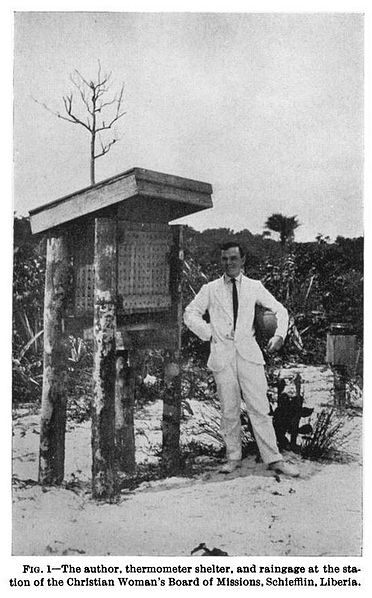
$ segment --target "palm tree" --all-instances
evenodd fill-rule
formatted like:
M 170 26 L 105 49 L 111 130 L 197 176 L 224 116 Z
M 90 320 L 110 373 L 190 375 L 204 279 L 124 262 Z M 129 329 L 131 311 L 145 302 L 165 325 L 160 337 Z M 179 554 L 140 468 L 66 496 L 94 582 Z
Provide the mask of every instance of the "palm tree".
M 297 216 L 288 217 L 283 215 L 279 213 L 275 213 L 270 216 L 265 223 L 265 227 L 271 230 L 280 234 L 280 242 L 283 248 L 287 244 L 293 242 L 294 238 L 294 231 L 300 224 L 297 219 Z

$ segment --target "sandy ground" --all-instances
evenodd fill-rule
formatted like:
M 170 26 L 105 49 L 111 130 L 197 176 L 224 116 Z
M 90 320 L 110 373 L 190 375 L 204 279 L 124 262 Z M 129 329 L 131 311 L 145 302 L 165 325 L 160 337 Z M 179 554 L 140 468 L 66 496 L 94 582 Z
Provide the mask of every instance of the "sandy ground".
M 18 414 L 14 422 L 13 459 L 14 492 L 13 521 L 13 555 L 155 555 L 186 556 L 202 542 L 225 551 L 231 556 L 307 556 L 344 555 L 357 556 L 361 555 L 361 510 L 362 472 L 360 451 L 361 441 L 361 416 L 355 416 L 349 421 L 350 437 L 344 449 L 348 460 L 321 464 L 301 459 L 291 453 L 285 457 L 298 464 L 302 475 L 296 479 L 275 476 L 253 457 L 245 458 L 242 469 L 229 475 L 219 474 L 217 464 L 206 463 L 202 473 L 191 478 L 176 478 L 144 483 L 134 491 L 123 491 L 116 504 L 98 504 L 89 495 L 90 461 L 90 423 L 69 426 L 66 437 L 66 488 L 42 488 L 37 485 L 37 468 L 39 415 Z M 299 367 L 282 371 L 290 386 L 297 371 L 301 372 L 306 405 L 319 409 L 332 401 L 332 373 L 327 368 Z M 139 413 L 136 424 L 137 461 L 154 460 L 148 452 L 148 440 L 155 445 L 160 439 L 160 404 L 154 404 Z M 183 436 L 189 435 L 197 417 L 197 406 L 193 405 L 194 414 L 183 426 Z M 356 404 L 362 400 L 359 395 L 352 398 Z

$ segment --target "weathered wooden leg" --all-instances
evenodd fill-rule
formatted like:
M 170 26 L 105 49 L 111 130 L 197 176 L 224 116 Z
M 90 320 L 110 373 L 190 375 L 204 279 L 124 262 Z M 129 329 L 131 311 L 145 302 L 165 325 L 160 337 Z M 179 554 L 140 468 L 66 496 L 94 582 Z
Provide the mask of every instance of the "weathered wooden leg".
M 115 446 L 114 442 L 115 434 L 115 405 L 116 335 L 116 224 L 115 219 L 99 217 L 96 221 L 95 230 L 95 256 L 94 260 L 95 272 L 94 327 L 93 403 L 92 416 L 92 493 L 94 498 L 101 499 L 112 497 L 115 493 L 115 473 L 114 468 Z
M 179 444 L 180 436 L 181 406 L 181 384 L 180 361 L 182 314 L 182 277 L 183 249 L 182 226 L 173 226 L 173 247 L 171 256 L 170 267 L 171 276 L 170 281 L 170 290 L 172 303 L 171 312 L 172 324 L 175 330 L 175 348 L 166 353 L 164 368 L 164 387 L 162 433 L 163 437 L 162 450 L 162 466 L 167 474 L 175 473 L 179 469 L 180 461 L 180 448 Z
M 115 435 L 116 457 L 118 468 L 122 471 L 129 473 L 135 472 L 135 446 L 134 423 L 134 405 L 135 383 L 135 364 L 129 353 L 129 364 L 128 361 L 128 351 L 118 351 L 116 361 L 115 407 Z
M 334 401 L 336 406 L 341 408 L 345 407 L 346 403 L 346 391 L 347 371 L 347 367 L 340 365 L 333 367 L 334 375 Z
M 163 441 L 162 448 L 162 466 L 166 474 L 171 474 L 176 473 L 179 468 L 180 462 L 180 448 L 179 444 L 180 436 L 181 406 L 181 379 L 179 363 L 179 356 L 178 352 L 168 352 L 165 358 L 164 374 L 163 409 L 162 432 Z
M 69 257 L 66 239 L 61 235 L 56 234 L 48 238 L 47 243 L 44 312 L 44 360 L 40 439 L 39 464 L 39 483 L 45 485 L 62 483 L 64 475 L 65 439 L 66 407 L 66 388 L 67 356 L 64 350 L 62 340 L 62 323 L 69 282 Z

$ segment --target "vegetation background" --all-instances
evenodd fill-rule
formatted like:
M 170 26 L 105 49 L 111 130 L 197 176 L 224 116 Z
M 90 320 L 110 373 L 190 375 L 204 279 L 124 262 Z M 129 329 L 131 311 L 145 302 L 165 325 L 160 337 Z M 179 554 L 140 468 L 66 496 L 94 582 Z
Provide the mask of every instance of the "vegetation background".
M 254 235 L 247 229 L 236 232 L 227 228 L 208 229 L 200 232 L 188 226 L 184 227 L 185 261 L 183 298 L 185 306 L 205 282 L 220 275 L 220 244 L 227 240 L 235 240 L 243 246 L 246 252 L 246 274 L 261 281 L 289 310 L 294 327 L 281 354 L 274 359 L 282 363 L 298 362 L 315 365 L 325 363 L 326 332 L 332 322 L 350 323 L 358 338 L 358 357 L 352 375 L 362 387 L 363 339 L 363 237 L 351 238 L 337 237 L 333 242 L 319 234 L 313 242 L 295 243 L 293 231 L 297 220 L 293 217 L 288 219 L 294 226 L 284 238 L 279 229 L 280 241 L 273 240 L 267 230 L 261 235 Z M 13 311 L 13 345 L 12 349 L 13 403 L 40 403 L 42 383 L 42 345 L 45 257 L 46 239 L 32 236 L 28 218 L 14 218 Z M 88 416 L 90 396 L 91 347 L 81 339 L 70 337 L 66 339 L 70 368 L 70 407 L 78 418 Z M 205 365 L 209 343 L 203 343 L 185 328 L 183 332 L 183 349 L 185 360 L 192 358 L 196 365 Z M 147 360 L 148 368 L 156 374 L 159 364 L 158 355 Z M 293 337 L 293 330 L 297 330 L 302 340 L 302 350 Z M 267 227 L 274 222 L 271 216 L 267 221 Z M 139 392 L 147 394 L 144 386 Z M 151 392 L 156 392 L 156 385 Z

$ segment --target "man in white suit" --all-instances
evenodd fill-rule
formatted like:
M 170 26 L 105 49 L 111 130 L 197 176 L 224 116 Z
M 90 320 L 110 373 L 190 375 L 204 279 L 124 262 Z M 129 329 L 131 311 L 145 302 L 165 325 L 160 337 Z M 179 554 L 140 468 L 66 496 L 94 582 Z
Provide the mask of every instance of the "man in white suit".
M 267 398 L 267 384 L 262 353 L 255 339 L 254 320 L 256 303 L 273 311 L 277 320 L 277 328 L 267 347 L 269 352 L 278 351 L 282 346 L 287 332 L 288 322 L 288 311 L 267 291 L 260 281 L 251 279 L 242 274 L 245 258 L 242 248 L 234 241 L 223 244 L 221 251 L 221 261 L 224 272 L 222 277 L 204 285 L 185 311 L 184 320 L 186 326 L 204 341 L 210 341 L 211 347 L 208 366 L 213 372 L 221 405 L 221 430 L 226 446 L 227 461 L 221 469 L 224 473 L 229 473 L 241 466 L 240 412 L 241 408 L 241 396 L 244 400 L 262 460 L 271 469 L 289 476 L 298 476 L 299 472 L 294 466 L 284 461 L 278 450 Z M 203 317 L 207 309 L 210 317 L 210 324 Z

